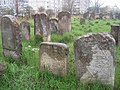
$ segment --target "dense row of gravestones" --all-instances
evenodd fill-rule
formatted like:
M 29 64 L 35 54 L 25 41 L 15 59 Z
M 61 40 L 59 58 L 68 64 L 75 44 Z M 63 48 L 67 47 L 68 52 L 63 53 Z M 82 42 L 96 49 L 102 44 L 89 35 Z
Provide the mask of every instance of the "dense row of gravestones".
M 120 42 L 119 38 L 120 40 L 119 34 L 120 26 L 112 26 L 110 34 L 108 33 L 91 33 L 77 38 L 74 42 L 74 54 L 75 58 L 76 74 L 77 79 L 81 81 L 82 82 L 87 82 L 97 80 L 103 81 L 101 82 L 105 83 L 110 84 L 114 87 L 115 64 L 114 66 L 115 60 L 115 44 L 119 44 Z M 66 44 L 62 43 L 50 42 L 50 36 L 51 32 L 55 32 L 58 34 L 62 34 L 65 32 L 69 32 L 71 28 L 70 27 L 70 18 L 71 18 L 68 12 L 60 12 L 58 15 L 58 20 L 54 19 L 49 19 L 46 14 L 35 14 L 34 19 L 34 27 L 35 35 L 43 37 L 43 41 L 45 41 L 40 44 L 40 49 L 39 53 L 40 59 L 40 69 L 43 70 L 47 70 L 55 74 L 63 76 L 68 74 L 68 52 L 69 50 Z M 10 56 L 13 58 L 19 58 L 21 53 L 22 47 L 21 43 L 23 38 L 27 40 L 31 39 L 30 38 L 30 23 L 26 22 L 21 22 L 20 26 L 17 22 L 17 20 L 14 16 L 8 15 L 6 15 L 2 17 L 2 27 L 1 25 L 2 38 L 3 52 L 4 56 Z M 4 65 L 0 65 L 0 72 L 2 72 Z

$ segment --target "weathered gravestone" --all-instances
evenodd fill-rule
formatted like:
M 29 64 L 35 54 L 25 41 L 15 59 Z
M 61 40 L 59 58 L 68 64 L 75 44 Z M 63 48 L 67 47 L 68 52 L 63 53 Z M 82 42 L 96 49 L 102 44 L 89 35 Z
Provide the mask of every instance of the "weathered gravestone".
M 86 35 L 82 37 L 77 38 L 75 41 L 74 45 L 75 61 L 76 67 L 77 79 L 78 79 L 82 82 L 89 82 L 97 80 L 99 80 L 104 83 L 107 84 L 112 84 L 110 85 L 114 86 L 114 80 L 115 68 L 114 64 L 115 58 L 114 56 L 115 42 L 114 38 L 109 34 L 107 33 L 93 33 Z
M 58 20 L 56 19 L 50 19 L 50 27 L 51 33 L 58 33 Z
M 104 14 L 102 13 L 99 14 L 99 19 L 103 19 Z
M 80 25 L 85 24 L 85 19 L 84 18 L 80 18 L 80 24 L 82 24 Z
M 45 13 L 40 13 L 42 14 L 35 14 L 34 19 L 34 32 L 37 37 L 41 37 L 44 42 L 50 41 L 51 39 L 51 33 L 50 29 L 49 18 Z
M 58 15 L 58 24 L 59 34 L 63 34 L 65 32 L 70 32 L 71 30 L 71 14 L 70 13 L 66 11 L 61 11 L 63 12 L 59 12 Z
M 88 19 L 89 17 L 89 12 L 85 12 L 83 15 L 84 20 L 85 19 Z
M 116 45 L 120 45 L 120 25 L 112 25 L 111 28 L 111 32 L 110 33 L 114 38 L 116 42 Z
M 46 42 L 42 42 L 40 46 L 40 69 L 43 70 L 47 70 L 53 73 L 54 74 L 58 75 L 62 75 L 62 76 L 67 74 L 67 70 L 68 56 L 68 48 L 66 44 L 60 43 Z
M 20 29 L 22 32 L 22 38 L 26 40 L 30 40 L 30 23 L 25 21 L 24 21 L 20 23 Z
M 0 65 L 0 75 L 3 74 L 3 73 L 5 69 L 5 65 L 1 64 Z
M 41 36 L 42 34 L 42 32 L 40 28 L 40 16 L 37 12 L 34 16 L 34 35 L 37 36 Z
M 2 29 L 1 27 L 2 38 L 3 52 L 3 53 L 5 56 L 9 56 L 13 58 L 19 58 L 21 53 L 22 48 L 21 39 L 21 30 L 19 28 L 19 23 L 18 25 L 17 20 L 14 16 L 8 15 L 6 15 L 2 17 L 2 27 L 1 25 Z

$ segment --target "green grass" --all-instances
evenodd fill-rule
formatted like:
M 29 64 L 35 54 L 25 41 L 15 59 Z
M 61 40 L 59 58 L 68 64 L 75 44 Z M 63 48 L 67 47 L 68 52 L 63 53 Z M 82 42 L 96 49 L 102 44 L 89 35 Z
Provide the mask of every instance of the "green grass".
M 77 80 L 76 79 L 75 69 L 74 60 L 74 50 L 73 46 L 74 40 L 77 36 L 81 36 L 88 33 L 93 32 L 110 32 L 110 25 L 119 23 L 120 21 L 118 20 L 102 20 L 86 21 L 86 24 L 82 25 L 79 24 L 79 19 L 72 19 L 72 31 L 68 33 L 63 33 L 65 34 L 61 35 L 52 34 L 52 41 L 55 42 L 62 42 L 67 44 L 69 48 L 68 65 L 68 75 L 63 77 L 57 76 L 47 72 L 48 71 L 41 72 L 39 69 L 39 46 L 40 42 L 35 41 L 34 34 L 34 29 L 33 20 L 29 20 L 29 21 L 31 24 L 31 37 L 30 41 L 23 41 L 22 43 L 23 47 L 22 51 L 22 55 L 20 59 L 16 61 L 10 58 L 7 58 L 3 56 L 2 49 L 2 42 L 0 38 L 0 63 L 2 63 L 6 65 L 6 70 L 3 75 L 0 76 L 0 90 L 112 90 L 110 86 L 108 85 L 101 84 L 99 81 L 97 81 L 93 83 L 89 83 L 85 84 L 81 83 Z M 117 47 L 116 50 L 116 59 L 115 63 L 116 67 L 115 76 L 115 90 L 120 90 L 120 57 L 119 59 L 120 53 L 120 47 Z

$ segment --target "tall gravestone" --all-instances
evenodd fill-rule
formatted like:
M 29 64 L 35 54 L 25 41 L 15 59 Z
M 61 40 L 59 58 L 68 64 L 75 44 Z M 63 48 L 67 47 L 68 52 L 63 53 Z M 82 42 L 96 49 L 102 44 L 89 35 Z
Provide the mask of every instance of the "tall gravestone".
M 120 45 L 120 25 L 112 25 L 111 28 L 111 32 L 110 33 L 114 38 L 116 42 L 116 45 Z
M 3 52 L 3 53 L 5 56 L 9 56 L 13 58 L 19 58 L 22 50 L 21 37 L 21 30 L 19 28 L 19 23 L 18 25 L 17 20 L 14 16 L 8 15 L 6 15 L 2 17 L 2 27 L 1 25 L 2 29 L 1 27 L 2 38 Z
M 45 13 L 42 13 L 38 14 L 38 13 L 34 15 L 34 30 L 35 36 L 42 38 L 42 41 L 47 42 L 51 40 L 51 33 L 50 29 L 49 18 Z
M 51 36 L 50 25 L 49 18 L 45 13 L 41 13 L 40 16 L 40 30 L 42 33 L 43 42 L 47 42 L 51 41 Z
M 61 11 L 63 12 L 59 12 L 58 15 L 58 24 L 59 34 L 63 34 L 65 32 L 70 32 L 71 30 L 71 14 L 70 13 L 66 11 Z
M 20 23 L 20 29 L 22 32 L 22 38 L 26 40 L 30 40 L 30 23 L 26 21 L 24 21 Z
M 54 74 L 63 76 L 67 74 L 67 70 L 68 56 L 68 48 L 66 44 L 61 43 L 47 42 L 42 42 L 40 46 L 40 69 L 43 70 L 47 70 L 53 73 Z
M 34 35 L 37 36 L 41 36 L 42 34 L 42 32 L 40 28 L 40 16 L 37 12 L 34 16 Z
M 115 60 L 114 53 L 115 45 L 115 41 L 113 37 L 110 34 L 106 33 L 93 33 L 86 35 L 82 37 L 79 37 L 75 40 L 74 45 L 75 61 L 76 68 L 77 78 L 78 79 L 82 82 L 89 82 L 97 80 L 99 80 L 104 83 L 107 84 L 112 84 L 110 85 L 114 86 L 114 80 L 115 68 L 114 64 Z
M 56 19 L 50 19 L 50 27 L 51 33 L 58 33 L 58 20 Z

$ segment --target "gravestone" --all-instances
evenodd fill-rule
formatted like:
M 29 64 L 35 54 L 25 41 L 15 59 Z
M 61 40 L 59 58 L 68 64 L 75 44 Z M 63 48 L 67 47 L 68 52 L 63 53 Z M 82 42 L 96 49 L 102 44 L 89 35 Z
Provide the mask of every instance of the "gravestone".
M 34 16 L 34 35 L 37 36 L 41 36 L 42 34 L 42 32 L 40 28 L 40 16 L 37 12 Z
M 41 13 L 40 16 L 40 24 L 39 22 L 40 26 L 40 31 L 42 32 L 42 36 L 43 42 L 47 42 L 51 41 L 51 36 L 50 25 L 49 18 L 45 13 Z
M 115 41 L 113 37 L 110 34 L 106 33 L 93 33 L 86 35 L 82 37 L 78 37 L 75 41 L 74 45 L 75 61 L 77 77 L 80 81 L 86 83 L 84 82 L 89 82 L 93 81 L 98 80 L 106 84 L 112 84 L 110 85 L 114 86 L 114 80 L 115 68 L 114 64 L 115 60 L 114 53 L 115 45 Z
M 61 11 L 63 12 L 59 12 L 58 15 L 58 24 L 59 34 L 62 34 L 66 32 L 70 32 L 71 30 L 71 14 L 70 13 L 66 11 Z
M 30 23 L 25 21 L 24 21 L 20 23 L 20 29 L 22 32 L 22 38 L 26 40 L 30 40 Z
M 89 20 L 94 20 L 95 18 L 95 13 L 93 11 L 90 15 Z
M 116 45 L 120 45 L 120 25 L 112 25 L 111 28 L 111 32 L 110 33 L 114 38 L 116 42 Z
M 9 56 L 13 58 L 17 58 L 16 59 L 20 57 L 22 48 L 21 39 L 21 30 L 19 28 L 19 23 L 18 25 L 17 20 L 14 16 L 8 15 L 6 15 L 2 17 L 2 27 L 1 25 L 2 29 L 1 27 L 2 38 L 3 52 L 4 55 L 9 57 Z
M 80 25 L 85 24 L 85 19 L 84 18 L 80 18 L 80 24 L 82 24 Z
M 51 33 L 58 33 L 58 20 L 56 19 L 50 19 L 50 27 Z
M 5 71 L 5 65 L 1 64 L 0 65 L 0 75 L 4 73 L 3 72 Z
M 85 12 L 83 15 L 84 20 L 85 19 L 88 19 L 89 17 L 89 12 Z
M 102 13 L 99 14 L 99 19 L 103 19 L 104 14 Z
M 61 43 L 47 42 L 42 42 L 40 46 L 40 69 L 43 70 L 47 70 L 53 73 L 54 74 L 63 76 L 67 74 L 67 70 L 68 56 L 68 48 L 66 44 Z

